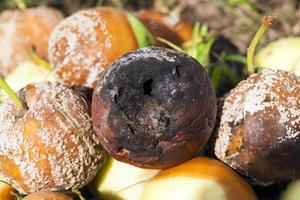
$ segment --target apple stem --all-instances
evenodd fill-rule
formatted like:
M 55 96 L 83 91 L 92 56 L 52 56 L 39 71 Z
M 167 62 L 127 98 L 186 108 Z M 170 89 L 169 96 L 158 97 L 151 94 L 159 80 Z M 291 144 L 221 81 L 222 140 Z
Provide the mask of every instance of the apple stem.
M 25 0 L 15 0 L 15 4 L 16 3 L 18 8 L 21 10 L 22 10 L 26 9 L 26 5 L 24 1 Z
M 78 196 L 80 200 L 86 200 L 85 196 L 84 198 L 80 191 L 74 188 L 72 188 L 72 192 Z
M 48 70 L 51 70 L 51 65 L 46 61 L 42 58 L 38 56 L 36 52 L 34 47 L 30 47 L 32 48 L 28 48 L 30 49 L 28 50 L 31 58 L 34 63 L 38 64 L 38 65 L 43 67 Z
M 0 87 L 4 89 L 4 90 L 9 96 L 12 100 L 18 107 L 22 109 L 23 108 L 23 104 L 19 97 L 17 95 L 11 88 L 4 79 L 3 76 L 0 75 Z
M 274 22 L 275 18 L 273 15 L 267 15 L 264 19 L 261 26 L 260 27 L 256 33 L 247 50 L 247 63 L 248 73 L 252 74 L 253 73 L 255 72 L 255 68 L 253 62 L 254 58 L 254 54 L 257 46 L 262 38 L 269 27 Z

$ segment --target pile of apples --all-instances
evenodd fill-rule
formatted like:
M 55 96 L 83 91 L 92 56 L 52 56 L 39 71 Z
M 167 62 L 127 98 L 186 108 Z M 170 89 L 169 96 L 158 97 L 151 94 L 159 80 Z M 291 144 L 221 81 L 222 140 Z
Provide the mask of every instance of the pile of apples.
M 21 198 L 25 200 L 46 199 L 68 200 L 73 199 L 101 199 L 148 200 L 157 199 L 222 200 L 259 199 L 250 185 L 264 186 L 298 179 L 300 175 L 299 165 L 300 141 L 300 79 L 297 75 L 300 70 L 299 38 L 287 38 L 265 47 L 254 58 L 255 65 L 264 68 L 274 67 L 258 73 L 252 73 L 225 97 L 224 107 L 218 100 L 208 74 L 198 61 L 184 52 L 169 49 L 167 44 L 181 46 L 195 39 L 195 29 L 186 21 L 175 16 L 151 10 L 129 13 L 114 7 L 97 7 L 79 11 L 66 18 L 56 9 L 45 7 L 38 7 L 2 12 L 0 16 L 0 74 L 0 87 L 0 136 L 0 199 L 8 200 Z M 281 198 L 287 200 L 294 200 L 298 186 L 294 182 Z M 203 156 L 205 147 L 213 152 L 214 156 Z M 263 26 L 269 22 L 265 19 Z M 222 117 L 217 121 L 217 115 Z M 276 59 L 284 57 L 281 61 Z

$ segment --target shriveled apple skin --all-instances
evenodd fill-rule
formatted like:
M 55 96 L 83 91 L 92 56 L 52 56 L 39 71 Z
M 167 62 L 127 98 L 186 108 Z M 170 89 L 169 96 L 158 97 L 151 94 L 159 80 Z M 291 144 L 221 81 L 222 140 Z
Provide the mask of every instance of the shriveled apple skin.
M 24 108 L 20 109 L 14 103 L 10 101 L 0 104 L 0 138 L 0 179 L 10 184 L 20 192 L 24 194 L 40 191 L 65 191 L 74 188 L 80 188 L 88 183 L 96 174 L 104 159 L 104 152 L 102 148 L 96 140 L 91 118 L 88 113 L 88 106 L 82 96 L 66 86 L 57 83 L 43 82 L 29 84 L 18 93 L 24 104 Z

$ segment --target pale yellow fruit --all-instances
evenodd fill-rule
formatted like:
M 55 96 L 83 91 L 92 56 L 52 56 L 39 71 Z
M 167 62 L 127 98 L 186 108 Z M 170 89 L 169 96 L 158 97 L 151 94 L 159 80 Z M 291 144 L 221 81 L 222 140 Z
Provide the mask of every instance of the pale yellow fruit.
M 298 180 L 299 181 L 295 181 L 289 184 L 288 188 L 284 191 L 280 199 L 283 200 L 299 200 L 300 198 L 300 181 Z
M 95 196 L 100 197 L 104 200 L 114 198 L 112 199 L 116 199 L 120 198 L 123 200 L 140 200 L 142 194 L 145 186 L 149 179 L 153 177 L 160 170 L 152 170 L 139 168 L 116 160 L 111 157 L 110 156 L 106 164 L 98 173 L 92 182 L 88 186 L 90 190 Z
M 191 200 L 253 200 L 257 199 L 254 192 L 248 184 L 232 170 L 227 166 L 219 161 L 210 158 L 202 157 L 198 157 L 169 169 L 163 170 L 160 172 L 152 179 L 150 181 L 145 188 L 141 200 L 182 200 L 184 199 Z
M 32 62 L 28 61 L 21 64 L 8 75 L 5 79 L 10 86 L 14 91 L 17 91 L 24 87 L 30 83 L 45 81 L 49 81 L 51 82 L 55 81 L 55 79 L 53 73 L 48 69 L 42 66 L 40 66 Z M 7 94 L 2 90 L 0 88 L 0 102 L 5 100 L 7 98 Z
M 300 37 L 286 37 L 288 38 L 283 38 L 273 42 L 269 44 L 260 50 L 256 55 L 254 59 L 255 65 L 259 67 L 275 69 L 279 69 L 289 71 L 295 72 L 298 75 L 300 75 Z
M 15 200 L 16 198 L 16 196 L 12 194 L 15 192 L 16 192 L 11 186 L 1 181 L 0 182 L 0 200 Z

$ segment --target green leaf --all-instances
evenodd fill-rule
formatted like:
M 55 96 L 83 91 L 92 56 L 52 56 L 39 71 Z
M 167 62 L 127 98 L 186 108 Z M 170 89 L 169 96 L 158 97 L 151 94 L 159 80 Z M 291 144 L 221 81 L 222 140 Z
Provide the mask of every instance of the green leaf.
M 155 44 L 155 40 L 151 33 L 148 30 L 133 14 L 129 13 L 127 13 L 127 17 L 135 34 L 136 38 L 138 42 L 138 44 L 140 48 L 148 46 L 153 45 Z
M 200 23 L 198 22 L 196 22 L 193 29 L 192 40 L 192 45 L 190 49 L 188 49 L 187 53 L 191 56 L 195 58 L 197 58 L 198 53 L 197 46 L 199 37 L 200 27 Z
M 217 89 L 219 85 L 221 79 L 222 71 L 220 67 L 216 67 L 212 70 L 211 79 L 212 83 L 215 89 Z
M 226 61 L 238 62 L 243 64 L 246 65 L 247 65 L 247 58 L 245 56 L 238 54 L 229 54 L 231 55 L 227 55 L 225 58 Z
M 187 42 L 183 45 L 184 51 L 189 55 L 193 57 L 207 69 L 209 62 L 209 56 L 211 49 L 212 46 L 215 40 L 214 36 L 209 35 L 208 26 L 204 24 L 201 27 L 199 22 L 196 22 L 193 29 L 192 40 Z

